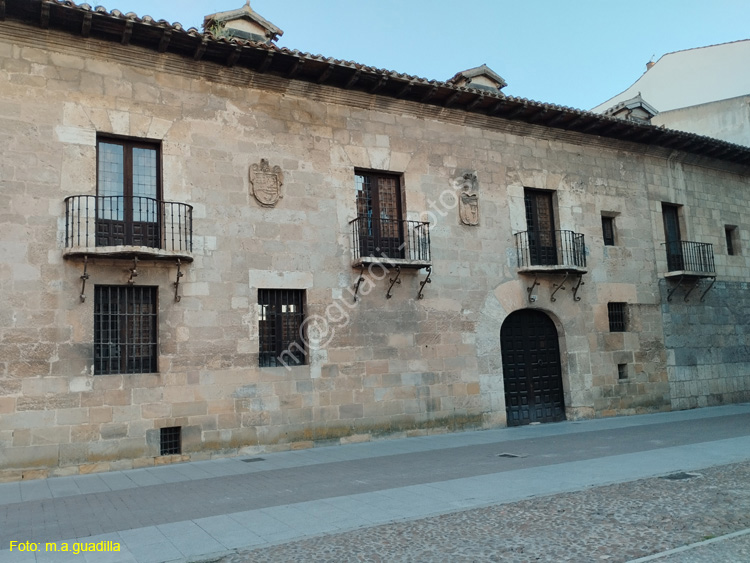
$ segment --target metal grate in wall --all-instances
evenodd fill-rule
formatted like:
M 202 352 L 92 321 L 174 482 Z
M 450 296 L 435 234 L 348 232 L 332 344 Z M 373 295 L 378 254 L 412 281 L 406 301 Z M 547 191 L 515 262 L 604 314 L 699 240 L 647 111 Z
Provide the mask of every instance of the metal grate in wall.
M 286 289 L 258 289 L 258 302 L 260 306 L 259 323 L 259 366 L 266 367 L 296 365 L 302 365 L 306 363 L 306 353 L 303 334 L 304 306 L 304 290 Z
M 165 427 L 160 429 L 160 455 L 170 455 L 181 454 L 181 427 Z
M 107 286 L 97 285 L 95 289 L 94 318 L 94 374 L 147 373 L 157 372 L 157 288 L 144 286 Z
M 609 326 L 610 332 L 625 332 L 627 323 L 626 314 L 626 303 L 622 302 L 610 302 L 608 305 Z

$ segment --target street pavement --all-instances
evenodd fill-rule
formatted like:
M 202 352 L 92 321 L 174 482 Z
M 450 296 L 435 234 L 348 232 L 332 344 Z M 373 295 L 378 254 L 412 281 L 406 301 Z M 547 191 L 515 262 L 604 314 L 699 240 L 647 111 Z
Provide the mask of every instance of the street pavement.
M 750 562 L 750 403 L 676 412 L 406 438 L 221 459 L 134 470 L 0 484 L 0 562 L 29 563 L 61 562 L 148 563 L 175 561 L 493 561 L 656 561 L 663 563 Z M 74 548 L 93 543 L 107 548 L 119 543 L 120 551 L 73 553 Z M 10 542 L 31 542 L 26 552 Z

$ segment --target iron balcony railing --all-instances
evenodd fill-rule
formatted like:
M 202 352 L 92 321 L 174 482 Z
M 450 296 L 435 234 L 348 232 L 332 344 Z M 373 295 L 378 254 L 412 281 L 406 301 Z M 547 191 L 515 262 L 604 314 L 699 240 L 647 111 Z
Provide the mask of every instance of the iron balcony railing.
M 359 261 L 363 258 L 370 257 L 381 259 L 404 260 L 408 262 L 430 262 L 430 243 L 429 222 L 405 220 L 386 219 L 368 216 L 359 216 L 355 219 L 350 221 L 354 256 L 355 261 Z
M 554 231 L 527 231 L 515 233 L 515 239 L 518 263 L 519 267 L 540 266 L 561 266 L 582 268 L 586 266 L 584 234 L 566 230 L 556 230 Z
M 142 246 L 174 252 L 192 252 L 192 206 L 184 203 L 164 201 L 142 196 L 111 196 L 76 195 L 65 198 L 65 247 L 70 249 L 109 246 Z
M 691 241 L 670 241 L 666 243 L 668 272 L 685 271 L 697 272 L 711 274 L 715 273 L 714 256 L 712 244 L 708 243 L 702 243 Z

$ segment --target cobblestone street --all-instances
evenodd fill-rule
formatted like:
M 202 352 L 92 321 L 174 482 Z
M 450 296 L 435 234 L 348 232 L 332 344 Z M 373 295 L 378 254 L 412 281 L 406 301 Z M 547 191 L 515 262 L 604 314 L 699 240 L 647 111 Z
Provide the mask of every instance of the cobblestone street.
M 499 505 L 305 539 L 271 547 L 236 553 L 220 560 L 224 563 L 299 561 L 333 562 L 348 561 L 384 562 L 399 561 L 505 561 L 519 563 L 542 561 L 599 562 L 625 562 L 750 528 L 750 463 L 739 463 L 691 473 L 671 474 L 678 479 L 653 478 Z M 729 555 L 722 555 L 722 541 L 656 559 L 662 562 L 750 562 L 750 534 L 734 541 L 743 543 Z

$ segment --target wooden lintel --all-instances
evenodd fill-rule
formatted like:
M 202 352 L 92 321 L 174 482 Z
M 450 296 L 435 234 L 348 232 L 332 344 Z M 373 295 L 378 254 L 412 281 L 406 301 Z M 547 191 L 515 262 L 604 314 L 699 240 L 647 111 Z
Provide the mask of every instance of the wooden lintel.
M 388 77 L 384 75 L 382 75 L 377 83 L 370 89 L 370 93 L 374 93 L 378 90 L 388 81 Z
M 258 68 L 258 72 L 263 73 L 268 69 L 273 59 L 274 53 L 273 51 L 267 51 L 266 56 L 263 60 Z
M 241 54 L 242 48 L 240 45 L 237 45 L 230 53 L 225 63 L 229 68 L 235 65 L 239 59 Z
M 467 111 L 471 111 L 484 101 L 484 94 L 480 94 L 473 100 L 468 104 L 467 104 L 465 108 Z
M 333 71 L 335 66 L 334 64 L 329 64 L 326 68 L 320 75 L 317 80 L 318 85 L 323 83 L 329 78 Z
M 287 74 L 287 78 L 292 79 L 299 71 L 305 63 L 305 59 L 297 57 Z
M 82 37 L 87 38 L 89 37 L 93 18 L 93 14 L 89 12 L 84 15 L 81 32 Z
M 133 29 L 133 20 L 127 20 L 124 27 L 121 40 L 121 45 L 127 45 L 129 44 Z
M 193 57 L 195 61 L 200 61 L 205 53 L 207 46 L 208 41 L 208 37 L 204 34 L 202 41 L 197 47 Z
M 49 27 L 50 13 L 50 4 L 44 0 L 41 5 L 41 9 L 40 26 L 42 29 L 46 29 Z
M 349 89 L 352 88 L 359 79 L 361 75 L 361 69 L 357 69 L 350 77 L 344 87 L 345 89 Z

